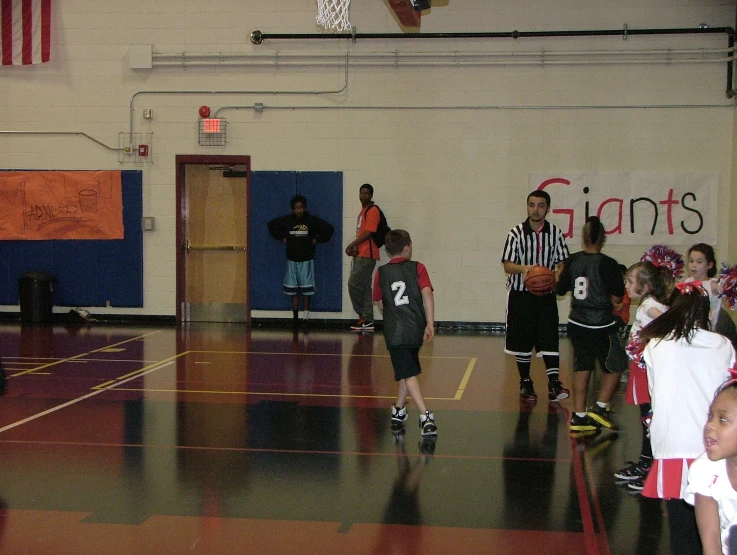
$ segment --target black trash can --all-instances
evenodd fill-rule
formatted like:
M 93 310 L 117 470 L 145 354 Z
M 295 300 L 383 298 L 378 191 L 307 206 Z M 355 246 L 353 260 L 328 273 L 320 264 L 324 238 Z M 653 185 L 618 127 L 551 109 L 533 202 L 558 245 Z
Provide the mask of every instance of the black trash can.
M 53 291 L 53 285 L 55 278 L 51 275 L 47 273 L 34 271 L 26 273 L 19 279 L 19 292 L 21 321 L 27 323 L 43 323 L 52 321 Z

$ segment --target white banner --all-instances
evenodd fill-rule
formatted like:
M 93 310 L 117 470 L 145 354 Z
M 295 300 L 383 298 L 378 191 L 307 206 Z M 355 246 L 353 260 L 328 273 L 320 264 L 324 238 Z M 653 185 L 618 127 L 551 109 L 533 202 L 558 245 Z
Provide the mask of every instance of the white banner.
M 572 173 L 530 172 L 530 190 L 537 189 L 545 190 L 551 197 L 551 209 L 548 219 L 562 229 L 566 238 L 579 237 L 587 216 L 600 217 L 606 231 L 608 244 L 623 245 L 690 245 L 699 242 L 715 245 L 717 241 L 716 213 L 718 177 L 717 173 L 668 173 L 600 172 Z

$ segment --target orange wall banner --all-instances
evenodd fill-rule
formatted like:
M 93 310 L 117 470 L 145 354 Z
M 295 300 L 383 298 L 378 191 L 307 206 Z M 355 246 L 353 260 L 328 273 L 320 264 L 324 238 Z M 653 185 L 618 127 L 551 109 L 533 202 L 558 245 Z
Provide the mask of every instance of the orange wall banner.
M 121 171 L 2 171 L 0 175 L 0 240 L 120 239 L 124 238 L 121 180 Z

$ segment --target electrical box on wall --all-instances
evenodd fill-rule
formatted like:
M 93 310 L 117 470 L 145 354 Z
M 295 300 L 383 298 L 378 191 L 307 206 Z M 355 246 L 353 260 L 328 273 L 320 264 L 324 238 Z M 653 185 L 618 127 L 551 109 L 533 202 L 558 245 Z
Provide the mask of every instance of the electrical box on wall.
M 128 133 L 119 133 L 118 148 L 118 159 L 119 163 L 152 163 L 152 145 L 153 133 L 134 133 L 132 139 Z

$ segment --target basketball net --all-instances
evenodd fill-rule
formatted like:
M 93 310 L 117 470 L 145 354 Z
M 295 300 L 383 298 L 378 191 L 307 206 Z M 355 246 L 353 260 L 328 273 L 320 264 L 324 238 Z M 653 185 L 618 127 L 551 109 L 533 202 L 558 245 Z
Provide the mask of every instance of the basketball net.
M 348 19 L 349 6 L 351 0 L 317 0 L 318 6 L 318 15 L 316 18 L 317 23 L 327 30 L 340 31 L 350 31 L 352 27 Z

